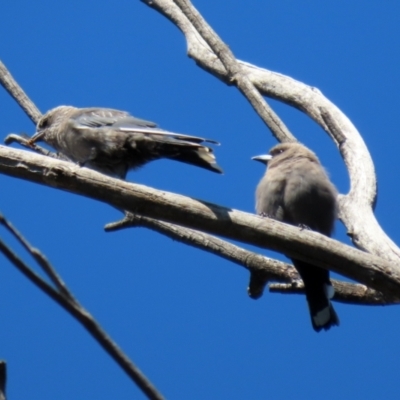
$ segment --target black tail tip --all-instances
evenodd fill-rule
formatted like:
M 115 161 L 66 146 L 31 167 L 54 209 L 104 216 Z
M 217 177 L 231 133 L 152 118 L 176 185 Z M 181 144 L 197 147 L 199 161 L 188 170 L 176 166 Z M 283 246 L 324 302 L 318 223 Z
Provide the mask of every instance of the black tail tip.
M 329 306 L 315 315 L 311 315 L 311 319 L 313 328 L 316 332 L 320 332 L 322 330 L 328 331 L 331 327 L 335 326 L 339 326 L 340 322 L 338 317 L 332 305 L 330 303 Z
M 210 164 L 210 166 L 211 170 L 215 172 L 220 174 L 224 174 L 224 172 L 222 168 L 217 164 L 216 163 L 214 164 Z

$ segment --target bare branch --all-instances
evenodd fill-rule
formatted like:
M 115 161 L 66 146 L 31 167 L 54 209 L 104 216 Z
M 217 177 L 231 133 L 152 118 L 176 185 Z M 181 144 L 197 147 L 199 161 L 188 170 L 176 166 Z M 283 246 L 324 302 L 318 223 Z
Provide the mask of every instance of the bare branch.
M 30 143 L 29 141 L 30 137 L 23 135 L 15 134 L 11 133 L 5 137 L 4 142 L 7 146 L 15 142 L 26 148 L 30 150 L 33 150 L 39 154 L 59 159 L 66 159 L 62 157 L 61 157 L 57 154 L 50 151 L 40 146 L 35 143 Z
M 13 225 L 0 214 L 0 224 L 4 226 L 20 243 L 33 257 L 35 260 L 44 271 L 50 279 L 55 285 L 61 294 L 67 298 L 70 301 L 77 304 L 77 303 L 72 294 L 68 289 L 65 284 L 61 278 L 57 273 L 43 254 L 37 249 L 32 247 L 30 244 Z
M 203 232 L 187 228 L 135 214 L 127 213 L 124 219 L 120 221 L 106 225 L 105 230 L 110 232 L 130 227 L 146 227 L 162 234 L 182 243 L 188 244 L 216 255 L 227 260 L 251 270 L 257 271 L 266 275 L 271 279 L 287 281 L 298 278 L 298 275 L 294 268 L 287 264 L 281 262 L 249 251 Z
M 350 304 L 371 306 L 394 305 L 400 303 L 400 299 L 391 296 L 387 296 L 380 292 L 360 284 L 353 284 L 346 282 L 330 279 L 335 289 L 335 294 L 333 300 L 341 303 Z M 300 281 L 289 283 L 272 283 L 268 286 L 271 293 L 291 294 L 304 294 L 304 284 Z
M 38 275 L 19 258 L 4 242 L 0 240 L 0 250 L 10 262 L 14 266 L 33 283 L 74 317 L 92 336 L 102 347 L 117 363 L 136 384 L 149 399 L 154 400 L 162 400 L 163 397 L 152 384 L 107 334 L 87 310 L 80 305 L 74 298 L 54 269 L 47 261 L 45 261 L 48 265 L 44 269 L 47 274 L 50 271 L 50 276 L 57 281 L 57 286 L 62 285 L 62 292 L 59 292 L 52 287 Z M 32 250 L 35 257 L 39 263 L 43 262 L 44 257 L 28 243 L 26 239 L 9 224 L 2 215 L 1 222 L 27 249 Z
M 194 26 L 197 31 L 210 47 L 222 63 L 226 71 L 226 77 L 225 81 L 231 84 L 235 84 L 244 95 L 269 128 L 274 135 L 278 140 L 283 142 L 296 140 L 284 123 L 272 109 L 256 89 L 239 62 L 237 61 L 232 52 L 205 21 L 199 12 L 193 6 L 189 1 L 183 0 L 174 0 L 175 4 L 180 8 L 182 12 Z
M 269 284 L 270 292 L 291 293 L 304 293 L 304 285 L 299 281 L 300 277 L 294 267 L 286 263 L 257 254 L 205 233 L 149 218 L 131 213 L 127 213 L 124 218 L 120 221 L 106 225 L 106 231 L 113 231 L 133 227 L 145 227 L 163 234 L 175 240 L 198 248 L 216 255 L 243 267 L 249 270 L 250 274 L 249 295 L 253 298 L 260 298 L 265 286 L 271 279 L 289 283 Z M 344 303 L 363 305 L 373 305 L 396 304 L 400 301 L 399 297 L 385 296 L 379 292 L 362 285 L 332 280 L 335 290 L 335 296 L 333 300 Z
M 305 113 L 321 126 L 336 142 L 349 171 L 351 185 L 351 189 L 348 195 L 340 197 L 340 218 L 347 228 L 349 235 L 356 246 L 391 261 L 398 262 L 400 255 L 400 250 L 390 238 L 386 235 L 377 222 L 372 210 L 376 197 L 376 181 L 374 165 L 367 148 L 360 134 L 348 118 L 317 89 L 306 85 L 287 76 L 260 68 L 245 62 L 237 61 L 241 66 L 241 73 L 247 77 L 261 94 L 283 102 L 296 108 Z M 175 4 L 175 0 L 141 0 L 146 4 L 155 9 L 174 23 L 185 35 L 188 47 L 188 55 L 194 59 L 198 65 L 226 83 L 232 84 L 231 76 L 224 65 L 226 53 L 220 51 L 214 52 L 209 43 L 218 43 L 219 39 L 216 35 L 210 37 L 213 33 L 210 27 L 199 26 L 194 8 L 190 6 L 185 7 L 184 12 Z M 191 4 L 186 0 L 184 4 Z
M 40 111 L 38 109 L 35 105 L 29 98 L 18 84 L 14 79 L 3 63 L 0 60 L 0 83 L 15 100 L 35 124 L 35 126 L 41 115 Z
M 400 292 L 400 265 L 352 248 L 315 232 L 304 230 L 272 220 L 205 202 L 127 182 L 109 177 L 95 171 L 80 167 L 75 164 L 20 150 L 0 146 L 0 172 L 11 176 L 25 179 L 82 195 L 105 202 L 121 209 L 202 231 L 281 252 L 292 258 L 303 260 L 320 267 L 332 270 L 375 289 L 397 297 Z

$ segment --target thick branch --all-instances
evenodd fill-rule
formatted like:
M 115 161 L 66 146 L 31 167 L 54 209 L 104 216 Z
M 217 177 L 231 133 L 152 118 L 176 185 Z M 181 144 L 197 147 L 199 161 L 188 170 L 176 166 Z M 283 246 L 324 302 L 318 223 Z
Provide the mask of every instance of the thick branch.
M 20 150 L 7 148 L 0 146 L 0 172 L 11 176 L 25 179 L 82 195 L 108 203 L 121 209 L 195 229 L 261 247 L 281 252 L 291 257 L 307 261 L 323 268 L 330 269 L 382 292 L 396 297 L 400 295 L 400 266 L 395 263 L 390 263 L 381 258 L 359 251 L 315 232 L 307 231 L 285 224 L 209 203 L 115 179 L 71 163 Z

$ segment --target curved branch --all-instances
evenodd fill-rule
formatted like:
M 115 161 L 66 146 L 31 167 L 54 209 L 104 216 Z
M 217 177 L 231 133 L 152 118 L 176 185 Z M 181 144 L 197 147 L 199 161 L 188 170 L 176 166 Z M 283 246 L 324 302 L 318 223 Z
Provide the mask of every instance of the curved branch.
M 334 140 L 338 146 L 349 172 L 351 186 L 350 191 L 346 196 L 339 196 L 340 212 L 339 216 L 347 228 L 349 235 L 356 246 L 369 252 L 391 261 L 397 262 L 400 258 L 400 250 L 381 228 L 376 220 L 372 210 L 374 205 L 377 193 L 375 171 L 373 163 L 365 143 L 357 130 L 348 118 L 316 88 L 311 87 L 284 75 L 266 70 L 244 62 L 234 60 L 241 65 L 241 71 L 252 83 L 261 94 L 283 102 L 296 108 L 305 113 L 321 126 Z M 197 18 L 197 12 L 187 0 L 142 0 L 145 4 L 155 9 L 174 23 L 185 35 L 188 47 L 188 55 L 194 59 L 199 66 L 228 84 L 232 84 L 230 72 L 229 74 L 231 60 L 219 51 L 215 54 L 216 45 L 223 49 L 219 39 L 203 19 Z M 182 7 L 177 6 L 178 2 Z

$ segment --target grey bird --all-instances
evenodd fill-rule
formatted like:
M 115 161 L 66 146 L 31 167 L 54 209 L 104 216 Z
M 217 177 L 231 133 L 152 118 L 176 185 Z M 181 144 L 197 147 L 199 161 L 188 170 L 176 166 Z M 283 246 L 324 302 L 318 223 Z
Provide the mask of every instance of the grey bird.
M 329 179 L 317 156 L 306 147 L 298 143 L 281 143 L 272 148 L 268 155 L 257 156 L 252 158 L 268 165 L 267 171 L 261 180 L 256 191 L 256 213 L 290 224 L 308 228 L 328 236 L 332 233 L 337 213 L 337 193 L 336 189 Z M 318 332 L 322 329 L 327 330 L 332 326 L 339 325 L 339 319 L 330 301 L 333 296 L 334 292 L 329 276 L 329 271 L 300 260 L 292 259 L 294 265 L 303 280 L 313 328 Z
M 70 160 L 111 176 L 125 179 L 128 170 L 136 169 L 153 160 L 164 158 L 175 160 L 190 164 L 218 173 L 222 173 L 222 169 L 218 165 L 211 148 L 200 143 L 206 142 L 220 144 L 215 141 L 194 136 L 169 132 L 158 128 L 155 123 L 134 117 L 127 112 L 105 108 L 78 108 L 70 106 L 60 106 L 49 111 L 38 121 L 37 130 L 30 140 L 30 144 L 40 141 L 44 141 Z

